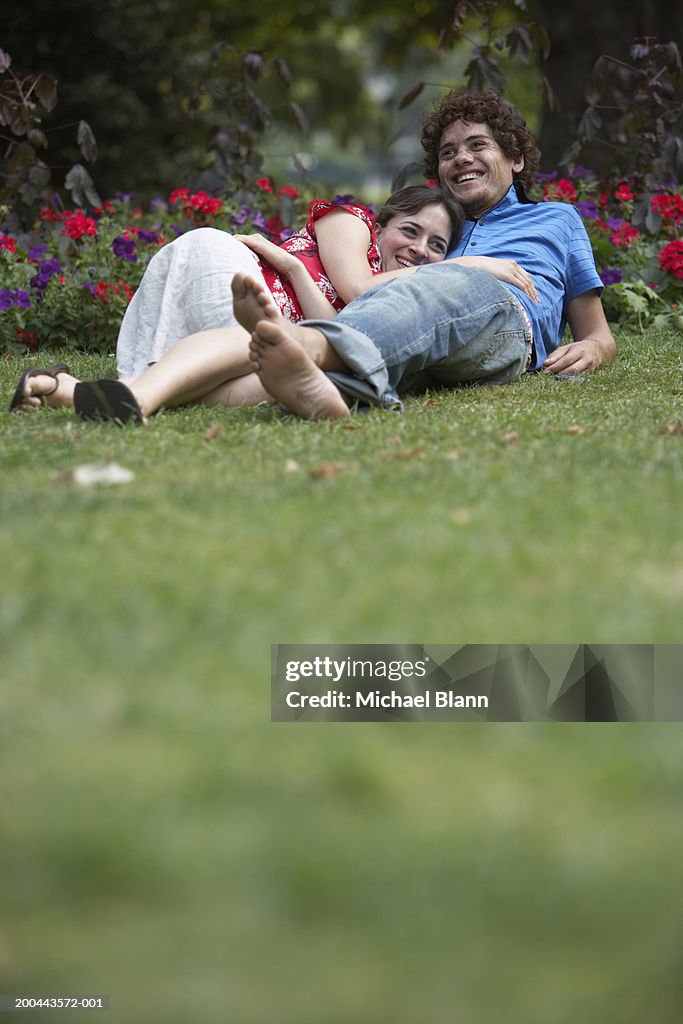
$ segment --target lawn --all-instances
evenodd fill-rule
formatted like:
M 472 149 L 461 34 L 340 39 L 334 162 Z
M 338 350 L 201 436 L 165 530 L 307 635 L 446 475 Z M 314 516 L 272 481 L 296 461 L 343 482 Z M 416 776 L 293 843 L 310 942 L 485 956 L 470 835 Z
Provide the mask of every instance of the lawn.
M 618 361 L 583 383 L 532 376 L 505 388 L 441 392 L 407 401 L 405 415 L 372 413 L 332 425 L 287 419 L 271 409 L 180 409 L 159 414 L 146 429 L 79 423 L 67 410 L 12 417 L 4 411 L 25 360 L 3 360 L 0 644 L 0 992 L 20 994 L 109 993 L 113 1022 L 277 1024 L 575 1024 L 576 1019 L 611 1024 L 674 1024 L 680 1015 L 683 735 L 680 726 L 270 724 L 271 643 L 683 643 L 683 407 L 682 344 L 678 336 L 620 337 Z M 90 488 L 73 482 L 74 467 L 110 460 L 135 474 L 128 484 Z M 84 377 L 112 375 L 113 359 L 75 354 L 71 368 Z

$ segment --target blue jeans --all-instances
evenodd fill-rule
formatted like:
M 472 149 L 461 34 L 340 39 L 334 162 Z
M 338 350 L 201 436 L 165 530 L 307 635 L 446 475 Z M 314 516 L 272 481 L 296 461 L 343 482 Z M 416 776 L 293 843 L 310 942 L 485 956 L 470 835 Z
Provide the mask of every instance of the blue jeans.
M 441 263 L 420 267 L 413 275 L 382 284 L 351 302 L 334 320 L 307 320 L 303 323 L 321 331 L 351 372 L 328 374 L 341 390 L 356 398 L 389 407 L 401 406 L 399 395 L 438 387 L 480 383 L 501 384 L 518 379 L 526 369 L 531 346 L 530 329 L 522 307 L 514 293 L 485 271 Z

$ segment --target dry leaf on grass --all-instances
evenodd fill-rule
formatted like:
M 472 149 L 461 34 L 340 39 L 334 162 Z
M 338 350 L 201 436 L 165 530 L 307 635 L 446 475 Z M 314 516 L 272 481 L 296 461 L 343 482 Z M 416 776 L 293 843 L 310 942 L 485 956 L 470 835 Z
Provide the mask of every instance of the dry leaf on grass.
M 672 436 L 673 435 L 683 435 L 683 421 L 679 420 L 668 424 L 663 427 L 661 432 L 666 435 Z
M 582 426 L 578 425 L 573 425 L 566 429 L 566 433 L 571 436 L 578 436 L 582 435 L 586 433 L 586 428 Z
M 331 462 L 326 462 L 310 469 L 310 474 L 314 477 L 320 479 L 333 479 L 343 474 L 356 467 L 357 463 Z
M 382 453 L 382 457 L 389 459 L 408 459 L 413 458 L 423 453 L 425 449 L 423 445 L 416 445 L 411 448 L 405 449 L 401 449 L 394 451 L 387 451 Z
M 204 440 L 211 440 L 215 439 L 220 436 L 222 432 L 221 428 L 217 425 L 213 425 L 207 429 L 204 435 Z
M 519 442 L 519 433 L 515 430 L 511 430 L 502 437 L 503 441 L 508 444 L 515 444 Z
M 287 459 L 284 465 L 284 469 L 285 473 L 294 473 L 299 471 L 300 467 L 299 463 L 292 459 Z

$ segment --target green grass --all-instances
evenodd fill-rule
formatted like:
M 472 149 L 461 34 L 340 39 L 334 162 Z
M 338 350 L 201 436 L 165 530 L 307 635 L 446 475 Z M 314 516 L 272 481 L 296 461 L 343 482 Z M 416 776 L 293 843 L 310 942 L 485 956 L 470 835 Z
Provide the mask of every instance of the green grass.
M 452 1024 L 678 1021 L 680 1001 L 681 788 L 683 739 L 678 726 L 272 725 L 269 705 L 270 643 L 680 643 L 683 612 L 681 493 L 683 457 L 680 338 L 620 338 L 620 358 L 584 384 L 530 377 L 513 386 L 438 394 L 408 401 L 404 416 L 372 413 L 335 426 L 284 419 L 271 409 L 182 409 L 158 415 L 146 430 L 78 423 L 68 411 L 15 418 L 1 411 L 0 595 L 0 991 L 52 994 L 99 991 L 113 995 L 112 1022 L 234 1021 L 243 1024 Z M 135 473 L 132 484 L 84 490 L 68 479 L 74 466 L 111 459 Z M 111 359 L 76 356 L 71 367 L 85 377 L 113 373 Z M 0 367 L 2 390 L 8 400 L 24 362 L 13 359 Z

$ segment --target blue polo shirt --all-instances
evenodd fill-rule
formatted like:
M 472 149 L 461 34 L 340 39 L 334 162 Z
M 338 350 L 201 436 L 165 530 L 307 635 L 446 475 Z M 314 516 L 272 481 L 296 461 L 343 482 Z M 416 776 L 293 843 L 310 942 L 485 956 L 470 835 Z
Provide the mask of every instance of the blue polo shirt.
M 513 185 L 500 202 L 478 220 L 466 220 L 461 239 L 448 256 L 484 256 L 513 259 L 527 270 L 533 277 L 540 303 L 536 304 L 524 292 L 512 285 L 505 284 L 522 303 L 532 324 L 535 358 L 529 369 L 539 369 L 548 354 L 561 344 L 566 325 L 566 308 L 571 300 L 591 290 L 603 291 L 603 284 L 596 270 L 594 257 L 581 217 L 574 207 L 560 202 L 522 203 Z

